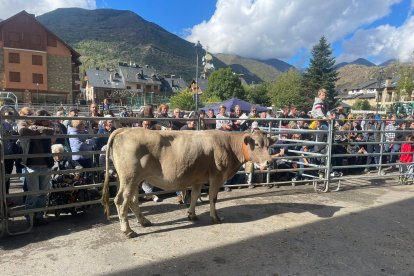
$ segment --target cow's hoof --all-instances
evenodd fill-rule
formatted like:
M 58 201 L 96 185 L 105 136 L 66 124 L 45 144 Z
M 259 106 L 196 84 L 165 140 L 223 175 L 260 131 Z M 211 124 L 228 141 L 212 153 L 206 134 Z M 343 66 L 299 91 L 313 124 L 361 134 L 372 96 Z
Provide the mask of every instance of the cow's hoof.
M 188 219 L 191 221 L 197 221 L 198 219 L 199 218 L 195 215 L 188 215 Z
M 149 220 L 145 218 L 144 220 L 143 218 L 143 220 L 139 222 L 141 226 L 146 227 L 152 226 L 151 220 L 150 222 Z
M 127 238 L 129 239 L 137 237 L 138 235 L 137 233 L 131 230 L 131 231 L 124 233 L 126 237 Z

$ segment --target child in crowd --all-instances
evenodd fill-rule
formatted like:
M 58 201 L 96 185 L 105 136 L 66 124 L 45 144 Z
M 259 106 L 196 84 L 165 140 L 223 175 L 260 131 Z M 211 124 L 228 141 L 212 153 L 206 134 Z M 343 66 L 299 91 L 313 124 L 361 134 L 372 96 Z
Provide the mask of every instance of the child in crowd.
M 402 146 L 401 148 L 400 163 L 400 178 L 399 183 L 404 185 L 413 184 L 414 176 L 413 161 L 414 143 L 413 145 L 414 137 L 414 136 L 410 134 L 411 135 L 407 135 L 405 142 Z

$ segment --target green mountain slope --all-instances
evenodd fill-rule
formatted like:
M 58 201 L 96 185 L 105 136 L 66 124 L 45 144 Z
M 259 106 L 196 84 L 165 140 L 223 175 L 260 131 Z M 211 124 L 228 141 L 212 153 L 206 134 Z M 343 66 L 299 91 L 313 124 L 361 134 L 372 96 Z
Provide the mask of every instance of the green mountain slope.
M 216 59 L 217 58 L 229 66 L 232 67 L 235 72 L 239 74 L 243 74 L 246 82 L 251 83 L 251 81 L 257 82 L 268 81 L 274 81 L 278 75 L 280 75 L 282 72 L 270 65 L 264 63 L 264 62 L 253 59 L 247 58 L 242 57 L 237 55 L 223 54 L 215 54 Z M 247 80 L 251 80 L 250 82 Z
M 195 75 L 196 54 L 193 44 L 175 35 L 168 32 L 157 25 L 147 21 L 131 11 L 127 11 L 107 9 L 87 10 L 76 8 L 67 8 L 56 10 L 37 17 L 39 21 L 69 44 L 82 55 L 81 59 L 85 68 L 98 67 L 114 67 L 119 62 L 135 62 L 143 65 L 147 64 L 157 69 L 160 73 L 181 74 L 184 78 L 189 79 Z

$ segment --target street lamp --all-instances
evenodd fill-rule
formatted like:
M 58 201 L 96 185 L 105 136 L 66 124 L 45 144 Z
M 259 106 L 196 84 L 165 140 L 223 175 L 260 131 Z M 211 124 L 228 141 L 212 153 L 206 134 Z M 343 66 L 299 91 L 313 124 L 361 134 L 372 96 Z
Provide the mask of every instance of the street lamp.
M 198 110 L 198 71 L 199 65 L 198 61 L 199 61 L 198 53 L 198 49 L 201 48 L 202 48 L 202 46 L 198 40 L 197 42 L 194 46 L 196 54 L 196 76 L 195 80 L 196 86 L 195 103 L 195 112 L 199 111 Z
M 379 104 L 379 99 L 380 95 L 379 92 L 381 89 L 381 85 L 383 77 L 384 72 L 382 68 L 379 72 L 379 74 L 377 78 L 378 88 L 377 87 L 376 100 L 376 114 L 378 114 Z M 381 95 L 382 97 L 382 93 L 381 91 Z
M 39 104 L 39 83 L 36 83 L 37 89 L 37 104 Z

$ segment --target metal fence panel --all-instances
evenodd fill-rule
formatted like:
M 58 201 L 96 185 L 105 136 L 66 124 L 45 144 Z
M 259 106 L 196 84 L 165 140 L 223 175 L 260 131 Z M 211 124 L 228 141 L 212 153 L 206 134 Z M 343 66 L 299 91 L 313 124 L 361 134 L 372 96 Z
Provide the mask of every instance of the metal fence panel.
M 347 141 L 342 144 L 334 139 L 335 135 L 348 133 L 335 129 L 335 121 L 326 122 L 323 127 L 317 129 L 301 128 L 291 129 L 284 127 L 281 122 L 287 119 L 255 119 L 262 124 L 261 129 L 273 136 L 279 136 L 279 141 L 272 147 L 273 153 L 273 166 L 263 171 L 255 170 L 254 174 L 261 180 L 253 184 L 259 186 L 275 186 L 287 184 L 293 186 L 305 183 L 311 183 L 316 192 L 339 191 L 342 180 L 356 178 L 376 178 L 383 177 L 384 167 L 397 164 L 382 164 L 383 160 L 392 154 L 384 151 L 384 146 L 387 142 L 384 139 L 385 130 L 383 126 L 378 132 L 381 136 L 381 142 L 364 142 L 365 146 L 370 144 L 379 146 L 379 152 L 368 153 L 367 158 L 376 157 L 380 160 L 378 164 L 359 165 L 355 164 L 336 165 L 332 163 L 339 158 L 346 159 L 353 156 L 352 154 L 335 152 L 335 147 L 339 146 L 358 145 L 359 142 Z M 6 233 L 13 235 L 29 232 L 33 226 L 33 217 L 36 212 L 52 212 L 56 214 L 60 210 L 75 210 L 100 203 L 99 197 L 87 198 L 81 201 L 61 202 L 55 205 L 49 204 L 40 208 L 28 209 L 21 205 L 12 207 L 7 204 L 10 199 L 26 197 L 36 195 L 44 195 L 50 199 L 51 195 L 58 193 L 66 193 L 71 194 L 94 190 L 99 191 L 102 186 L 102 178 L 105 168 L 99 164 L 98 157 L 106 152 L 99 148 L 83 152 L 92 156 L 92 164 L 91 168 L 73 169 L 58 171 L 62 174 L 82 174 L 91 178 L 89 182 L 81 185 L 70 185 L 45 189 L 41 191 L 25 191 L 6 194 L 6 179 L 18 179 L 29 176 L 23 172 L 5 173 L 5 160 L 15 159 L 27 157 L 52 157 L 52 153 L 32 154 L 28 155 L 22 154 L 4 154 L 6 141 L 14 140 L 20 136 L 8 136 L 2 126 L 5 120 L 16 120 L 27 119 L 27 117 L 15 116 L 5 118 L 3 107 L 0 111 L 1 132 L 0 143 L 0 156 L 1 160 L 0 175 L 0 237 Z M 247 175 L 242 167 L 235 177 L 226 182 L 223 186 L 227 189 L 250 186 L 244 179 Z M 347 175 L 337 174 L 335 172 L 343 169 L 364 168 L 379 167 L 378 174 L 362 175 Z M 110 118 L 99 118 L 99 120 L 111 120 L 125 127 L 131 127 L 144 118 Z M 28 219 L 27 227 L 20 231 L 10 231 L 11 219 L 18 217 Z M 110 136 L 91 133 L 79 135 L 53 135 L 54 138 L 104 138 Z M 34 121 L 39 119 L 54 121 L 68 119 L 65 117 L 31 117 Z M 192 119 L 171 119 L 152 118 L 144 120 L 157 121 L 167 120 L 185 122 Z M 50 171 L 33 173 L 32 175 L 51 175 L 57 173 Z M 88 121 L 97 120 L 97 117 L 80 117 L 76 118 Z M 405 172 L 397 171 L 394 175 L 401 178 Z M 289 154 L 277 154 L 283 147 Z M 63 156 L 72 156 L 78 153 L 64 152 Z M 33 136 L 29 139 L 42 139 L 46 137 Z M 294 121 L 304 121 L 304 119 L 288 119 Z M 111 186 L 116 187 L 116 182 L 112 181 Z M 200 126 L 201 118 L 196 119 Z M 305 140 L 304 136 L 313 137 Z M 306 120 L 310 124 L 314 120 Z M 359 131 L 364 135 L 364 131 Z M 288 177 L 280 177 L 284 175 Z

